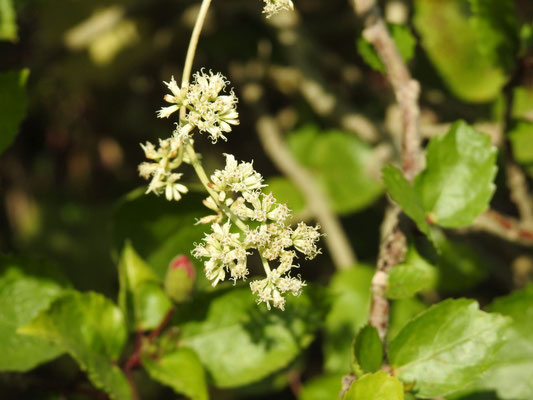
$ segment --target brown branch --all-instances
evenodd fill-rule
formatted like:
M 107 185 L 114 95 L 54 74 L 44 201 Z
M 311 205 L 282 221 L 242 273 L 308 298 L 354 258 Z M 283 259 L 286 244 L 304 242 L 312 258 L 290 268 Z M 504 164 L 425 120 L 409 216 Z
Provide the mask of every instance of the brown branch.
M 173 306 L 166 314 L 158 326 L 145 338 L 142 331 L 138 331 L 136 335 L 136 340 L 134 349 L 130 356 L 126 361 L 123 368 L 123 371 L 131 387 L 133 397 L 135 400 L 139 400 L 140 398 L 137 392 L 136 386 L 133 377 L 133 370 L 139 367 L 142 362 L 142 349 L 145 342 L 151 343 L 161 333 L 168 323 L 176 310 Z
M 521 224 L 521 222 L 511 217 L 499 213 L 493 210 L 489 210 L 477 218 L 471 228 L 475 230 L 487 232 L 506 240 L 512 242 L 528 246 L 533 246 L 533 230 L 530 230 L 528 227 L 524 228 Z
M 402 124 L 401 139 L 402 171 L 410 182 L 421 168 L 422 156 L 419 133 L 419 112 L 418 100 L 420 89 L 418 82 L 412 78 L 406 65 L 400 55 L 384 21 L 375 0 L 352 0 L 356 14 L 363 19 L 364 24 L 363 37 L 372 44 L 386 68 L 386 75 L 394 91 L 396 99 L 400 108 Z M 389 270 L 402 261 L 406 252 L 406 238 L 399 228 L 398 219 L 400 212 L 399 206 L 391 206 L 387 211 L 382 227 L 382 236 L 376 271 L 372 281 L 372 297 L 369 321 L 377 329 L 382 342 L 386 343 L 389 315 L 389 302 L 385 295 Z
M 420 89 L 418 82 L 412 78 L 407 67 L 399 53 L 378 8 L 374 0 L 351 0 L 357 14 L 364 19 L 365 28 L 363 32 L 364 38 L 373 45 L 376 51 L 386 68 L 388 79 L 393 89 L 402 114 L 402 165 L 405 176 L 408 180 L 412 180 L 420 168 L 421 157 L 418 127 L 419 112 L 418 100 Z

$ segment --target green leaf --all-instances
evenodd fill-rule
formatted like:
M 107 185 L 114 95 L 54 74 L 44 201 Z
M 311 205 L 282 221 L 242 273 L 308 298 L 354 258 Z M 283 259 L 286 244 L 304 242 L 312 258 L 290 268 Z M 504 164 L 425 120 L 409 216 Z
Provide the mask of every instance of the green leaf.
M 157 276 L 145 262 L 136 252 L 129 241 L 127 240 L 122 252 L 119 264 L 119 281 L 120 285 L 119 298 L 119 304 L 125 316 L 129 315 L 131 309 L 134 319 L 133 330 L 154 330 L 161 322 L 172 306 L 172 303 L 164 291 Z
M 502 331 L 509 321 L 501 316 L 480 311 L 477 302 L 465 299 L 448 299 L 430 308 L 408 323 L 392 341 L 389 350 L 389 359 L 396 375 L 404 382 L 413 384 L 417 397 L 426 398 L 438 397 L 459 390 L 480 377 L 493 363 L 501 342 Z
M 382 189 L 378 181 L 369 174 L 369 167 L 374 161 L 372 148 L 353 135 L 340 131 L 332 131 L 320 132 L 311 126 L 307 126 L 288 135 L 288 145 L 295 157 L 314 174 L 318 183 L 328 196 L 335 211 L 342 214 L 353 212 L 364 208 L 373 203 L 375 199 L 381 195 Z
M 342 382 L 343 374 L 335 374 L 333 375 L 320 376 L 309 381 L 305 382 L 298 396 L 298 400 L 314 400 L 337 399 L 342 389 Z
M 390 195 L 395 202 L 399 204 L 402 209 L 417 225 L 420 230 L 428 236 L 430 233 L 430 227 L 426 220 L 425 212 L 420 197 L 413 187 L 407 180 L 399 169 L 391 165 L 388 165 L 383 168 L 383 181 L 388 190 Z
M 53 265 L 43 261 L 0 255 L 0 335 L 0 371 L 27 371 L 40 364 L 55 358 L 63 352 L 59 347 L 37 338 L 20 335 L 16 332 L 17 328 L 29 322 L 42 310 L 46 309 L 52 301 L 63 293 L 68 284 Z
M 248 287 L 238 288 L 231 287 L 198 296 L 193 303 L 183 305 L 178 309 L 174 322 L 180 328 L 181 345 L 194 349 L 217 387 L 228 388 L 240 386 L 257 381 L 288 365 L 313 340 L 314 334 L 323 316 L 317 299 L 312 298 L 312 288 L 308 286 L 300 297 L 288 297 L 285 311 L 274 310 L 270 311 L 257 305 L 255 297 Z
M 404 400 L 404 391 L 402 383 L 396 378 L 391 376 L 382 370 L 373 374 L 368 374 L 353 382 L 347 394 L 345 395 L 344 400 Z
M 416 297 L 415 297 L 393 301 L 390 307 L 389 320 L 389 324 L 387 332 L 387 343 L 390 343 L 409 321 L 426 309 L 428 306 Z
M 355 338 L 353 347 L 354 371 L 359 378 L 363 373 L 361 372 L 375 372 L 380 369 L 383 359 L 383 347 L 376 328 L 374 326 L 367 324 L 360 330 Z
M 469 9 L 467 0 L 415 0 L 415 8 L 414 23 L 421 40 L 421 44 L 428 56 L 448 87 L 455 95 L 463 100 L 473 102 L 487 102 L 498 96 L 507 80 L 504 69 L 500 66 L 494 64 L 491 59 L 485 56 L 480 49 L 479 37 L 473 24 L 469 23 Z
M 201 224 L 195 225 L 196 220 L 211 212 L 201 204 L 206 195 L 189 191 L 178 203 L 166 201 L 163 197 L 158 197 L 154 195 L 145 195 L 143 189 L 139 189 L 126 196 L 118 206 L 115 214 L 113 228 L 113 236 L 114 252 L 118 257 L 126 241 L 130 240 L 133 247 L 153 270 L 162 282 L 165 278 L 169 264 L 178 254 L 189 255 L 194 246 L 193 242 L 199 242 L 203 237 L 207 227 Z M 197 271 L 197 276 L 204 276 L 202 262 L 192 259 Z M 207 287 L 210 287 L 207 279 L 199 280 Z
M 478 132 L 464 122 L 459 121 L 444 135 L 433 138 L 430 142 L 427 149 L 427 168 L 415 178 L 415 189 L 422 200 L 422 204 L 428 218 L 438 225 L 445 227 L 463 227 L 472 224 L 476 217 L 487 209 L 491 198 L 495 190 L 494 179 L 497 171 L 496 162 L 496 148 L 491 145 L 489 136 Z
M 514 69 L 515 60 L 519 46 L 519 28 L 516 16 L 514 0 L 469 0 L 472 13 L 471 19 L 477 37 L 477 41 L 481 54 L 489 58 L 494 65 L 500 65 L 503 70 L 510 73 Z
M 407 62 L 413 57 L 416 44 L 416 40 L 408 26 L 397 24 L 389 24 L 388 27 L 398 50 L 403 60 Z M 385 66 L 370 43 L 368 42 L 362 36 L 357 39 L 357 49 L 362 58 L 369 66 L 378 71 L 385 73 Z
M 101 295 L 94 293 L 86 293 L 70 292 L 55 300 L 47 310 L 41 312 L 33 321 L 19 329 L 20 333 L 48 340 L 71 355 L 75 359 L 82 369 L 88 372 L 89 379 L 95 386 L 104 390 L 115 400 L 131 400 L 132 396 L 128 382 L 116 364 L 127 338 L 127 331 L 122 313 L 118 307 Z
M 508 134 L 512 147 L 514 159 L 519 163 L 528 164 L 533 163 L 533 123 L 524 121 L 520 121 Z
M 514 88 L 513 93 L 512 117 L 516 119 L 524 119 L 529 121 L 533 121 L 533 87 L 527 86 L 520 86 Z M 533 25 L 531 25 L 532 36 L 533 38 Z
M 437 269 L 418 253 L 415 247 L 411 246 L 403 263 L 393 267 L 389 273 L 386 294 L 388 298 L 395 299 L 399 299 L 411 297 L 421 291 L 430 289 L 435 286 L 437 278 Z
M 185 395 L 193 400 L 208 400 L 208 394 L 204 370 L 197 355 L 193 350 L 186 348 L 182 348 L 173 352 L 165 354 L 155 359 L 143 354 L 142 361 L 144 367 L 152 378 L 174 389 L 176 393 Z
M 294 214 L 304 210 L 305 206 L 305 198 L 289 179 L 282 177 L 271 177 L 266 180 L 267 187 L 263 189 L 265 193 L 269 193 L 271 191 L 276 199 L 281 203 L 285 203 Z
M 511 317 L 513 321 L 505 333 L 505 342 L 499 351 L 496 364 L 484 374 L 480 384 L 482 388 L 494 390 L 498 393 L 499 398 L 507 400 L 527 400 L 533 398 L 533 283 L 529 286 L 508 296 L 496 300 L 488 307 L 488 311 L 495 312 Z
M 12 71 L 0 73 L 0 153 L 10 146 L 19 130 L 19 125 L 26 115 L 27 103 L 27 98 L 25 89 L 26 83 L 29 73 L 29 69 L 25 69 L 18 71 Z
M 16 15 L 12 0 L 0 0 L 0 40 L 6 40 L 13 41 L 17 39 L 17 32 Z
M 348 373 L 350 369 L 350 356 L 353 337 L 367 321 L 370 302 L 370 284 L 374 272 L 373 268 L 361 264 L 353 268 L 336 272 L 327 288 L 332 299 L 331 307 L 325 319 L 325 336 L 323 348 L 325 362 L 324 369 L 329 373 Z

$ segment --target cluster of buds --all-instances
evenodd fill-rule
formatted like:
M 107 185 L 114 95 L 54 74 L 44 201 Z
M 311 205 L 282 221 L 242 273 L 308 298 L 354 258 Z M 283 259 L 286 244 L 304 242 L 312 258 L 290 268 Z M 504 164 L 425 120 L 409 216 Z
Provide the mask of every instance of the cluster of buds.
M 269 18 L 274 15 L 283 10 L 294 10 L 294 3 L 290 0 L 263 0 L 265 4 L 264 6 L 263 13 Z
M 212 281 L 213 287 L 228 277 L 234 281 L 238 279 L 246 279 L 249 273 L 247 266 L 247 257 L 255 250 L 260 254 L 267 275 L 264 279 L 251 281 L 250 286 L 253 293 L 257 295 L 259 302 L 265 302 L 268 308 L 274 307 L 284 309 L 285 301 L 283 294 L 289 292 L 297 296 L 305 285 L 300 278 L 290 276 L 291 269 L 299 267 L 293 263 L 298 251 L 310 260 L 320 253 L 316 243 L 320 237 L 319 226 L 311 227 L 302 222 L 295 229 L 289 226 L 290 211 L 285 204 L 279 204 L 271 193 L 266 194 L 261 190 L 264 186 L 262 176 L 254 170 L 251 163 L 242 162 L 238 163 L 232 155 L 226 155 L 226 167 L 222 170 L 217 170 L 211 177 L 211 187 L 216 193 L 216 202 L 208 200 L 204 203 L 217 212 L 224 207 L 230 215 L 219 212 L 215 215 L 206 218 L 202 222 L 213 222 L 211 226 L 212 232 L 206 235 L 203 242 L 196 245 L 193 254 L 196 258 L 207 258 L 204 264 L 207 278 Z M 239 233 L 232 231 L 231 216 L 244 223 L 244 229 Z M 277 268 L 271 269 L 270 262 L 277 263 Z M 249 223 L 259 221 L 259 225 Z M 250 225 L 256 225 L 253 229 Z
M 264 279 L 251 281 L 250 285 L 252 292 L 257 295 L 258 302 L 265 302 L 268 308 L 274 307 L 284 309 L 285 303 L 284 293 L 299 295 L 305 283 L 299 277 L 290 277 L 291 269 L 299 267 L 293 264 L 298 252 L 311 259 L 321 252 L 316 244 L 320 237 L 319 228 L 300 223 L 294 229 L 289 225 L 290 211 L 285 204 L 279 204 L 271 193 L 263 193 L 263 176 L 254 170 L 252 162 L 238 162 L 233 155 L 227 153 L 225 169 L 214 171 L 209 180 L 203 171 L 198 176 L 205 176 L 203 182 L 210 195 L 203 203 L 216 214 L 203 217 L 198 223 L 211 224 L 211 233 L 207 234 L 202 243 L 196 245 L 192 253 L 195 257 L 204 259 L 205 272 L 214 287 L 229 276 L 235 282 L 239 279 L 245 280 L 249 274 L 247 260 L 254 250 L 260 255 L 266 275 Z M 171 138 L 159 141 L 158 147 L 148 142 L 142 147 L 148 160 L 139 166 L 140 175 L 150 181 L 147 191 L 159 195 L 164 193 L 168 200 L 179 200 L 188 188 L 179 182 L 182 174 L 175 171 L 183 163 L 193 164 L 196 169 L 200 167 L 193 149 L 192 131 L 196 128 L 200 133 L 207 132 L 214 144 L 219 138 L 226 140 L 224 134 L 231 131 L 231 126 L 239 124 L 236 106 L 238 100 L 232 90 L 227 94 L 223 94 L 228 83 L 222 74 L 206 73 L 202 70 L 194 75 L 194 81 L 180 88 L 174 78 L 165 83 L 170 91 L 163 99 L 172 105 L 160 109 L 157 114 L 161 118 L 166 118 L 176 112 L 186 109 Z M 291 1 L 266 1 L 269 10 L 293 6 Z M 277 264 L 277 268 L 271 268 L 271 263 Z

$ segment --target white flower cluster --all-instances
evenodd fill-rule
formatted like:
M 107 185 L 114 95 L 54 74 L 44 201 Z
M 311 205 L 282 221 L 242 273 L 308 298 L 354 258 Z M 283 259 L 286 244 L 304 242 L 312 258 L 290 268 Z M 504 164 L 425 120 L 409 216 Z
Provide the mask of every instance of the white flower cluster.
M 139 175 L 146 179 L 151 179 L 146 193 L 152 192 L 159 195 L 164 193 L 167 200 L 175 200 L 177 201 L 181 199 L 181 194 L 187 193 L 187 187 L 177 182 L 182 177 L 182 173 L 175 173 L 174 170 L 178 168 L 183 161 L 190 162 L 184 153 L 182 143 L 178 135 L 163 140 L 159 139 L 159 146 L 157 149 L 152 143 L 148 142 L 144 145 L 141 144 L 146 156 L 150 161 L 139 164 Z
M 265 4 L 264 6 L 263 13 L 265 13 L 268 19 L 282 10 L 294 10 L 294 3 L 290 0 L 263 0 Z
M 172 94 L 168 94 L 163 98 L 172 106 L 162 107 L 158 112 L 158 117 L 163 118 L 167 118 L 173 113 L 179 110 L 182 106 L 186 107 L 188 111 L 182 124 L 187 124 L 193 127 L 197 127 L 200 132 L 207 132 L 214 143 L 219 139 L 228 140 L 223 134 L 231 131 L 231 125 L 238 125 L 239 123 L 236 105 L 238 101 L 232 89 L 229 94 L 221 94 L 225 89 L 228 83 L 223 75 L 219 73 L 214 74 L 211 70 L 208 75 L 202 70 L 193 75 L 194 79 L 192 83 L 181 88 L 180 89 L 172 76 L 171 82 L 164 82 Z
M 258 302 L 265 302 L 270 310 L 271 304 L 275 307 L 284 309 L 285 301 L 283 294 L 289 292 L 295 295 L 299 295 L 305 283 L 298 278 L 290 277 L 290 269 L 298 267 L 292 263 L 297 255 L 296 251 L 303 253 L 310 260 L 320 253 L 316 243 L 320 237 L 319 226 L 311 227 L 302 222 L 294 229 L 288 225 L 290 211 L 285 204 L 278 204 L 272 194 L 265 194 L 260 190 L 264 186 L 262 176 L 254 170 L 251 163 L 242 162 L 238 163 L 232 155 L 226 155 L 226 165 L 224 170 L 217 170 L 211 177 L 211 188 L 217 193 L 217 199 L 229 212 L 242 221 L 255 221 L 261 223 L 253 229 L 247 226 L 241 234 L 232 232 L 229 218 L 222 225 L 222 214 L 210 216 L 200 222 L 214 222 L 211 226 L 212 232 L 206 235 L 203 243 L 196 245 L 192 255 L 198 258 L 207 258 L 204 264 L 207 278 L 212 281 L 213 286 L 226 279 L 227 272 L 232 280 L 245 279 L 249 273 L 247 266 L 247 257 L 253 249 L 257 250 L 263 261 L 267 275 L 265 279 L 252 281 L 250 285 L 253 293 L 258 296 Z M 210 209 L 217 210 L 216 202 L 208 199 L 205 203 Z M 268 262 L 278 262 L 277 268 L 271 270 Z

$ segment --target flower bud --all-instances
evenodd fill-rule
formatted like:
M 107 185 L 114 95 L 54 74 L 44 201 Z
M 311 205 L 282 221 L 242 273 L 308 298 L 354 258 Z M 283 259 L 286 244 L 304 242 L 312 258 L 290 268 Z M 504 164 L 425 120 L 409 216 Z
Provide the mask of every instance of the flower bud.
M 189 299 L 194 288 L 195 280 L 195 270 L 193 264 L 186 255 L 178 255 L 170 262 L 164 284 L 165 292 L 171 299 L 177 303 L 181 303 Z

